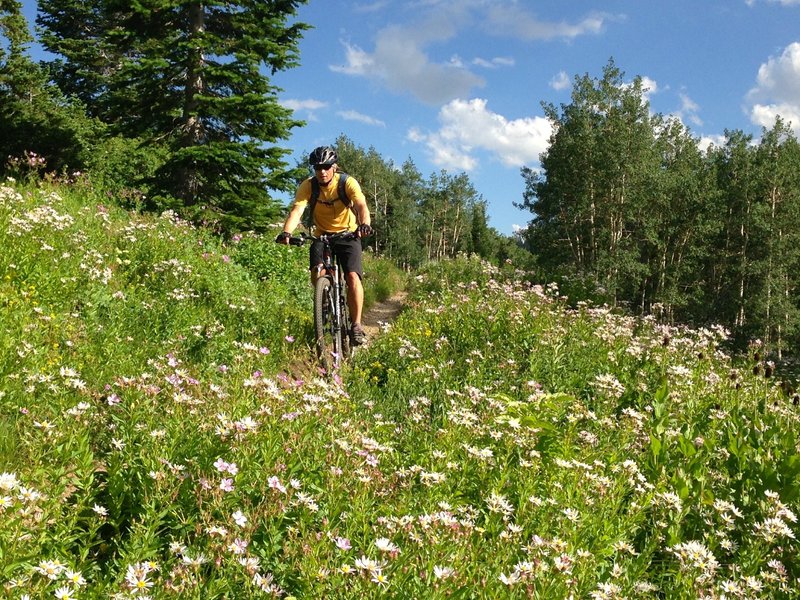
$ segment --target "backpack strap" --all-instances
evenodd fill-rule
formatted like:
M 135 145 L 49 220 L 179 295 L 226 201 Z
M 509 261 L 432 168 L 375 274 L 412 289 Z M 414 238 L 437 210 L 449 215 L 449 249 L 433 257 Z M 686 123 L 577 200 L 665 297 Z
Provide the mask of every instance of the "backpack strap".
M 348 178 L 348 174 L 342 172 L 339 179 L 338 186 L 338 196 L 340 200 L 347 208 L 351 208 L 352 204 L 351 200 L 348 198 L 346 190 L 346 182 Z
M 311 177 L 311 189 L 312 187 L 311 195 L 308 206 L 310 210 L 309 212 L 313 214 L 313 211 L 320 194 L 320 186 L 318 181 L 315 177 Z

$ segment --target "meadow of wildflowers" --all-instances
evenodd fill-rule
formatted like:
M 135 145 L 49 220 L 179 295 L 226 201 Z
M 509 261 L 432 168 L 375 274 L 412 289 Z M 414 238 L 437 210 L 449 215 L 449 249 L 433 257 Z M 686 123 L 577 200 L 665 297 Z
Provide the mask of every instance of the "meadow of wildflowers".
M 0 274 L 0 590 L 8 598 L 790 598 L 798 597 L 798 398 L 780 389 L 754 346 L 748 359 L 735 360 L 724 352 L 725 331 L 669 327 L 591 306 L 570 307 L 553 286 L 531 285 L 522 275 L 463 258 L 418 272 L 406 312 L 335 378 L 291 367 L 311 353 L 305 257 L 252 236 L 221 242 L 169 216 L 143 218 L 101 205 L 88 191 L 6 185 L 0 187 Z

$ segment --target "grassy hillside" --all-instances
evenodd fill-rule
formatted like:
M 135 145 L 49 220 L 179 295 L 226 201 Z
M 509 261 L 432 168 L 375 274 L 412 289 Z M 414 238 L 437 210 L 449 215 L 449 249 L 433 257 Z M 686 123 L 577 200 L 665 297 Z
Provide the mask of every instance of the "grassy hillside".
M 735 363 L 724 351 L 725 331 L 672 328 L 587 306 L 569 309 L 556 288 L 531 285 L 509 265 L 503 273 L 469 257 L 433 265 L 415 275 L 408 311 L 334 380 L 289 377 L 286 369 L 311 353 L 306 254 L 251 235 L 225 244 L 172 218 L 131 217 L 78 188 L 37 188 L 7 184 L 0 189 L 0 236 L 2 240 L 0 299 L 0 585 L 9 598 L 53 598 L 792 598 L 798 595 L 798 397 L 782 392 L 754 346 L 748 361 Z M 391 279 L 379 263 L 367 268 L 372 296 L 390 293 L 374 284 Z

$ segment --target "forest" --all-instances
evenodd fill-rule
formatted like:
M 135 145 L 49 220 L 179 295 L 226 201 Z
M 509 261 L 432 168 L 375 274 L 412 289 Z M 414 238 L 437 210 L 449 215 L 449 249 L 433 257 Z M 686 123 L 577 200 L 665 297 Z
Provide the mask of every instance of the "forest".
M 757 138 L 739 130 L 726 131 L 723 142 L 705 147 L 679 119 L 652 112 L 640 77 L 628 78 L 611 58 L 600 75 L 575 75 L 569 105 L 542 104 L 554 132 L 539 165 L 522 168 L 524 195 L 507 201 L 531 212 L 529 226 L 509 238 L 490 227 L 486 203 L 465 172 L 421 174 L 410 156 L 401 166 L 383 158 L 377 149 L 342 135 L 335 141 L 343 169 L 358 178 L 368 198 L 377 234 L 370 242 L 371 250 L 407 269 L 461 254 L 476 254 L 497 264 L 511 262 L 540 281 L 555 281 L 572 300 L 589 300 L 672 323 L 726 327 L 741 347 L 757 339 L 777 359 L 789 358 L 800 335 L 800 314 L 797 295 L 800 223 L 800 152 L 790 123 L 779 120 Z M 35 39 L 17 0 L 0 2 L 0 177 L 57 178 L 100 189 L 123 208 L 156 213 L 170 210 L 225 237 L 241 231 L 268 232 L 286 210 L 274 194 L 291 190 L 308 172 L 304 165 L 289 164 L 286 142 L 292 129 L 305 126 L 280 104 L 271 76 L 279 71 L 303 67 L 297 44 L 309 26 L 296 20 L 297 7 L 305 3 L 297 0 L 208 2 L 173 0 L 114 1 L 40 0 Z M 29 56 L 35 42 L 57 59 L 37 63 Z

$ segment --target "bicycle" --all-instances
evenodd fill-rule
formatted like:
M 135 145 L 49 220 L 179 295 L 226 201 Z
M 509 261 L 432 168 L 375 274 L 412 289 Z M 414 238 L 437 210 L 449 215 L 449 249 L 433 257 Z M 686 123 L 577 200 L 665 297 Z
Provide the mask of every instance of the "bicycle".
M 353 347 L 350 338 L 351 321 L 347 302 L 344 272 L 340 267 L 331 246 L 338 240 L 355 239 L 357 236 L 352 231 L 332 234 L 323 234 L 318 237 L 302 233 L 300 236 L 289 237 L 289 244 L 296 246 L 303 246 L 307 240 L 323 242 L 323 261 L 320 274 L 316 281 L 314 291 L 314 326 L 317 356 L 328 374 L 339 369 L 344 362 L 353 356 Z

